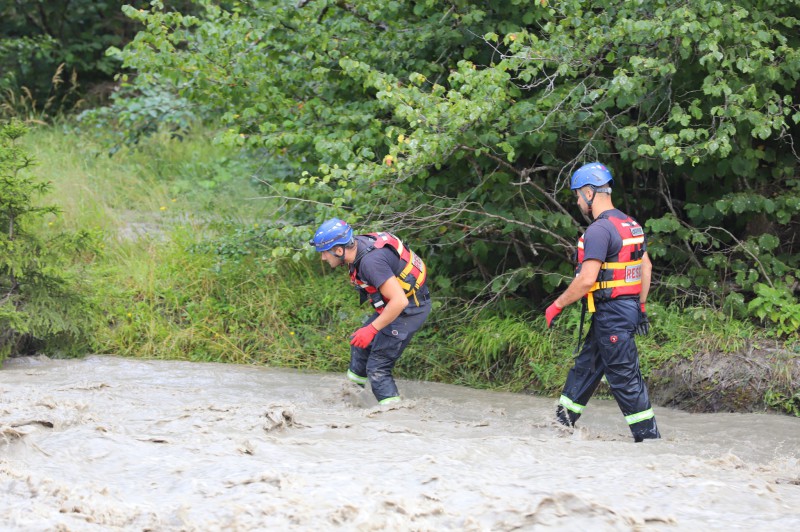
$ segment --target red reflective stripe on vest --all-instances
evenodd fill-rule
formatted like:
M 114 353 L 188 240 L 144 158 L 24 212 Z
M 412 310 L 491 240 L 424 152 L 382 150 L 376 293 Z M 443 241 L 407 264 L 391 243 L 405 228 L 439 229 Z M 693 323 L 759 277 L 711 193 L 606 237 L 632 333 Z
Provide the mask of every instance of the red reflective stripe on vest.
M 635 296 L 641 294 L 641 259 L 643 255 L 644 239 L 644 232 L 640 225 L 630 217 L 624 218 L 609 217 L 605 219 L 611 222 L 622 239 L 623 244 L 619 252 L 615 255 L 607 257 L 605 262 L 601 266 L 595 285 L 589 290 L 595 301 L 604 301 L 625 296 Z M 584 259 L 584 238 L 582 234 L 578 243 L 576 275 L 579 272 Z M 610 281 L 619 286 L 604 287 L 604 283 Z

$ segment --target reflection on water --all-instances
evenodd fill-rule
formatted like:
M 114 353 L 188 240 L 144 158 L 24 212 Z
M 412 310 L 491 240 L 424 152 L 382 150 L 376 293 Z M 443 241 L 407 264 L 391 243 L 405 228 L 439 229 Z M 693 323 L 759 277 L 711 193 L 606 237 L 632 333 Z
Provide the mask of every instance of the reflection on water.
M 353 386 L 341 375 L 304 373 L 259 367 L 139 360 L 94 356 L 81 360 L 11 359 L 0 372 L 0 528 L 4 530 L 443 530 L 791 530 L 800 527 L 800 420 L 791 417 L 748 414 L 691 414 L 657 407 L 663 440 L 635 444 L 614 402 L 593 399 L 575 432 L 553 423 L 555 400 L 429 383 L 399 381 L 404 402 L 377 407 L 371 393 Z

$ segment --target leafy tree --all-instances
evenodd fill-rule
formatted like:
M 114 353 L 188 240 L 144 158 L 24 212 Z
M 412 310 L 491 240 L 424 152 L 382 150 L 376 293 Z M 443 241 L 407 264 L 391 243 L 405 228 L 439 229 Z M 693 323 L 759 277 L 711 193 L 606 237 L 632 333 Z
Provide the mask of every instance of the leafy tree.
M 797 297 L 799 178 L 795 147 L 800 111 L 795 96 L 800 78 L 797 1 L 701 0 L 689 2 L 603 0 L 519 1 L 366 1 L 352 4 L 338 0 L 302 1 L 296 4 L 276 0 L 259 2 L 199 3 L 203 9 L 194 16 L 166 10 L 156 1 L 150 10 L 125 9 L 127 15 L 146 26 L 126 48 L 111 52 L 138 73 L 137 83 L 167 84 L 188 100 L 217 112 L 225 125 L 224 141 L 262 154 L 269 162 L 262 177 L 272 194 L 291 199 L 280 218 L 312 224 L 337 213 L 356 223 L 394 228 L 413 241 L 427 243 L 438 292 L 521 308 L 540 306 L 551 291 L 571 276 L 568 258 L 583 223 L 565 190 L 571 171 L 584 162 L 600 159 L 614 170 L 617 205 L 648 224 L 661 296 L 711 304 L 744 314 L 759 282 Z M 276 226 L 268 236 L 287 245 L 273 248 L 273 255 L 299 254 L 309 226 Z

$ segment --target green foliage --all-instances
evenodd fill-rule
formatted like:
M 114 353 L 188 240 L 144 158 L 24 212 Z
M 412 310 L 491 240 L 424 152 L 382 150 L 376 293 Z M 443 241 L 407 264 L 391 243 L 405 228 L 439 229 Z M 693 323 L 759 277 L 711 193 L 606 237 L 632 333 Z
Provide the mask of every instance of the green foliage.
M 173 137 L 181 139 L 186 136 L 192 124 L 197 118 L 186 100 L 175 95 L 175 91 L 161 85 L 143 86 L 134 91 L 125 83 L 122 90 L 111 96 L 112 105 L 86 110 L 77 117 L 84 131 L 92 131 L 101 141 L 110 145 L 108 154 L 113 155 L 124 147 L 136 147 L 142 138 L 166 131 Z
M 70 112 L 88 101 L 90 105 L 103 102 L 114 89 L 113 77 L 118 73 L 119 61 L 105 53 L 108 47 L 125 45 L 140 28 L 123 14 L 122 7 L 128 5 L 132 8 L 144 8 L 150 5 L 149 0 L 22 0 L 0 2 L 0 95 L 13 97 L 18 103 L 22 99 L 26 105 L 33 106 L 32 113 L 48 119 L 64 111 Z M 191 13 L 193 0 L 171 0 L 170 7 Z M 70 79 L 69 85 L 55 82 L 56 78 Z M 0 106 L 0 118 L 5 110 Z
M 93 326 L 91 309 L 85 298 L 86 288 L 81 277 L 73 275 L 91 258 L 96 249 L 97 235 L 87 231 L 72 233 L 41 234 L 36 229 L 43 219 L 54 217 L 58 210 L 52 205 L 39 205 L 38 200 L 48 192 L 50 185 L 29 175 L 28 169 L 35 163 L 17 141 L 27 133 L 27 128 L 17 121 L 0 125 L 0 227 L 4 228 L 0 236 L 0 254 L 3 258 L 0 267 L 0 361 L 9 355 L 24 354 L 38 350 L 48 353 L 59 353 L 72 355 L 88 346 L 87 333 Z
M 273 257 L 300 257 L 303 242 L 317 222 L 336 214 L 362 227 L 379 226 L 399 233 L 429 259 L 438 293 L 530 311 L 569 278 L 568 256 L 583 222 L 563 189 L 572 169 L 584 161 L 600 159 L 614 170 L 616 204 L 648 224 L 661 296 L 690 304 L 696 299 L 746 315 L 757 283 L 793 285 L 784 278 L 798 267 L 798 161 L 789 140 L 797 136 L 800 113 L 794 90 L 800 80 L 796 1 L 766 4 L 741 0 L 731 5 L 712 0 L 679 5 L 661 0 L 535 3 L 341 2 L 332 0 L 289 5 L 276 1 L 219 5 L 204 0 L 192 15 L 164 9 L 159 1 L 144 11 L 126 7 L 126 14 L 145 28 L 127 47 L 110 51 L 137 74 L 136 85 L 176 87 L 181 97 L 220 117 L 226 128 L 220 139 L 230 146 L 249 148 L 269 161 L 259 178 L 287 202 L 275 214 L 290 224 L 271 233 Z
M 45 1 L 32 0 L 24 5 L 7 1 L 1 9 L 3 35 L 14 37 L 3 39 L 3 63 L 7 72 L 13 66 L 27 78 L 33 78 L 39 67 L 45 67 L 45 77 L 58 64 L 65 62 L 72 68 L 87 72 L 97 71 L 112 75 L 116 65 L 111 58 L 103 57 L 104 50 L 110 45 L 124 41 L 119 34 L 125 27 L 120 11 L 123 2 L 100 1 Z
M 268 263 L 261 255 L 270 256 L 268 243 L 261 238 L 272 225 L 270 205 L 252 199 L 258 190 L 233 178 L 248 174 L 256 161 L 232 156 L 228 150 L 195 133 L 179 141 L 163 133 L 145 140 L 134 150 L 124 148 L 112 159 L 97 155 L 103 151 L 91 136 L 79 137 L 69 128 L 53 128 L 34 132 L 26 145 L 51 175 L 59 206 L 66 215 L 49 226 L 85 227 L 103 235 L 102 252 L 88 265 L 94 309 L 86 314 L 95 317 L 90 352 L 105 352 L 123 355 L 266 364 L 318 369 L 343 369 L 348 351 L 347 339 L 362 312 L 345 275 L 305 263 L 289 261 Z M 209 179 L 208 186 L 198 186 L 197 178 Z
M 52 116 L 57 110 L 72 109 L 86 93 L 87 86 L 77 91 L 77 78 L 87 85 L 110 81 L 119 64 L 103 52 L 110 45 L 121 45 L 129 40 L 134 28 L 122 15 L 120 8 L 126 2 L 95 0 L 33 0 L 25 2 L 3 2 L 0 8 L 0 93 L 16 95 L 17 101 L 23 96 L 29 106 L 35 104 L 35 114 Z M 55 71 L 58 77 L 72 79 L 70 86 L 53 82 Z M 55 100 L 61 104 L 55 107 Z
M 729 354 L 744 351 L 758 334 L 753 325 L 747 321 L 736 319 L 699 302 L 694 306 L 684 307 L 676 304 L 666 305 L 650 302 L 648 306 L 648 316 L 651 322 L 651 330 L 650 335 L 636 339 L 640 354 L 640 362 L 643 375 L 649 376 L 653 369 L 663 367 L 678 358 L 690 360 L 698 353 L 710 353 Z
M 759 282 L 755 287 L 756 297 L 748 303 L 748 310 L 758 318 L 768 320 L 777 327 L 778 332 L 797 338 L 800 327 L 800 305 L 791 294 L 791 288 L 787 286 L 772 287 Z
M 796 393 L 771 390 L 766 395 L 765 400 L 767 405 L 778 410 L 796 417 L 800 417 L 800 391 L 794 392 Z

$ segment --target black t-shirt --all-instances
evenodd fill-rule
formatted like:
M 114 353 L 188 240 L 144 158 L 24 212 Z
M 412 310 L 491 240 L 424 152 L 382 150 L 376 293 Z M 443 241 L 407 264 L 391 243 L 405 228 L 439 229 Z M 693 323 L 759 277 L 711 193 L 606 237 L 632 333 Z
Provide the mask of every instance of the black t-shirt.
M 604 262 L 608 259 L 617 255 L 622 247 L 622 238 L 613 223 L 606 218 L 612 218 L 628 219 L 627 215 L 617 209 L 612 209 L 602 213 L 600 217 L 590 224 L 584 235 L 584 260 L 597 260 Z M 646 251 L 646 241 L 642 248 Z
M 364 282 L 376 288 L 378 288 L 390 278 L 395 276 L 401 272 L 405 266 L 404 262 L 400 260 L 399 256 L 389 247 L 383 247 L 373 249 L 364 255 L 356 266 L 359 278 Z M 359 249 L 365 249 L 372 244 L 371 240 L 366 237 L 357 236 L 356 239 Z

